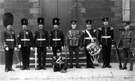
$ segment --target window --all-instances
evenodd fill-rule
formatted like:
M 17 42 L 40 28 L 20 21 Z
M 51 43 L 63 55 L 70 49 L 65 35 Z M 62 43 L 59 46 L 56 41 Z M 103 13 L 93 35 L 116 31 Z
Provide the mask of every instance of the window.
M 131 21 L 132 25 L 134 24 L 135 26 L 135 0 L 122 0 L 122 17 L 123 15 L 122 20 L 125 21 Z

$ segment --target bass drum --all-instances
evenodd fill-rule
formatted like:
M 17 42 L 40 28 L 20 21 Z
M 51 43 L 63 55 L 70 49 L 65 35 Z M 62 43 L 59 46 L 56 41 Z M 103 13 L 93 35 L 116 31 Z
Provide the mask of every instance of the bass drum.
M 86 48 L 91 56 L 92 56 L 96 55 L 100 53 L 101 49 L 97 43 L 95 42 L 90 42 L 92 43 L 88 44 Z

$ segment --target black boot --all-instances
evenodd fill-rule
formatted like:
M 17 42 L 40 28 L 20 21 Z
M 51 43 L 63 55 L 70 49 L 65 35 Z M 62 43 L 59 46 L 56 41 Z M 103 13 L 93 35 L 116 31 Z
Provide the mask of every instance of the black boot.
M 125 58 L 125 61 L 123 66 L 122 69 L 127 69 L 126 64 L 127 66 L 128 58 Z
M 76 65 L 76 68 L 81 68 L 81 66 L 80 65 Z

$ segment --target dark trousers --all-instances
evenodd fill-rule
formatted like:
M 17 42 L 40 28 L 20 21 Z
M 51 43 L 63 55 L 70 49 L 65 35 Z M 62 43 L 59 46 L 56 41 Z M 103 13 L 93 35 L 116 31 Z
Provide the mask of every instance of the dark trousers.
M 86 56 L 87 67 L 88 66 L 93 66 L 93 63 L 91 59 L 93 57 L 91 56 L 86 48 L 86 45 L 84 48 Z
M 55 56 L 57 56 L 57 50 L 58 50 L 62 51 L 61 47 L 52 47 L 54 57 Z
M 30 59 L 29 61 L 30 55 L 30 47 L 22 47 L 21 49 L 22 55 L 22 59 L 23 67 L 26 68 L 28 67 L 29 68 Z
M 134 57 L 130 49 L 131 48 L 123 48 L 124 58 L 124 62 L 123 66 L 126 67 L 127 64 L 130 59 L 130 68 L 133 68 L 134 58 Z
M 107 45 L 102 45 L 103 55 L 103 65 L 108 66 L 110 65 L 110 61 L 111 51 L 111 45 L 105 46 Z
M 59 64 L 55 62 L 53 63 L 54 65 L 54 71 L 55 71 L 67 70 L 67 68 L 68 64 L 65 60 L 65 62 L 61 64 Z
M 79 62 L 79 47 L 77 46 L 69 46 L 69 52 L 70 64 L 72 67 L 73 63 L 73 52 L 75 52 L 75 55 L 76 59 L 75 57 L 76 61 L 76 65 L 79 65 L 78 60 Z
M 45 67 L 46 59 L 46 47 L 37 47 L 38 59 L 39 68 L 42 64 L 43 67 Z
M 5 49 L 5 69 L 11 69 L 13 64 L 13 57 L 14 49 L 9 49 L 7 52 Z

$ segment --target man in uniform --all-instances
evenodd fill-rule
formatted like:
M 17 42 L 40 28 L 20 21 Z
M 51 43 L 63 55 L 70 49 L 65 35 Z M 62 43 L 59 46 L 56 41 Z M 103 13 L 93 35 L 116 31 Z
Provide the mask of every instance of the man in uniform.
M 96 39 L 97 35 L 96 34 L 96 30 L 91 28 L 92 24 L 91 26 L 92 22 L 92 20 L 86 20 L 86 26 L 87 28 L 84 32 L 83 30 L 82 39 L 82 44 L 83 44 L 86 55 L 86 60 L 87 58 L 86 62 L 87 60 L 87 64 L 86 68 L 94 68 L 94 65 L 91 59 L 92 57 L 89 53 L 87 49 L 86 50 L 87 45 L 94 41 L 96 41 L 94 39 Z M 89 34 L 93 37 L 93 40 L 89 37 Z
M 54 27 L 54 28 L 50 33 L 50 46 L 53 51 L 54 56 L 57 56 L 57 50 L 63 51 L 62 50 L 64 46 L 64 35 L 61 29 L 59 29 L 60 22 L 61 22 L 59 18 L 53 18 L 52 22 Z
M 128 70 L 133 71 L 134 55 L 134 50 L 133 52 L 134 48 L 134 38 L 135 40 L 134 34 L 130 29 L 130 22 L 125 22 L 125 23 L 124 27 L 125 31 L 123 31 L 121 37 L 120 42 L 121 40 L 124 55 L 125 62 L 124 63 L 122 69 L 127 69 L 127 65 L 129 59 L 130 61 L 130 69 Z
M 14 29 L 13 31 L 12 27 L 14 20 L 14 16 L 10 13 L 5 13 L 3 16 L 3 24 L 6 28 L 6 29 L 2 34 L 2 41 L 4 46 L 5 54 L 5 72 L 12 71 L 14 71 L 14 69 L 12 69 L 13 61 L 13 56 L 14 50 L 17 50 L 16 45 L 16 39 Z
M 44 18 L 40 17 L 37 19 L 37 21 L 39 29 L 35 32 L 34 39 L 34 45 L 36 50 L 37 48 L 38 58 L 38 63 L 39 65 L 37 69 L 40 70 L 40 69 L 44 69 L 45 71 L 46 67 L 45 65 L 46 61 L 46 50 L 47 52 L 46 48 L 47 49 L 49 45 L 49 36 L 47 31 L 45 30 L 44 29 Z
M 105 67 L 111 68 L 110 61 L 111 52 L 111 48 L 113 45 L 112 46 L 112 42 L 114 38 L 114 36 L 113 27 L 108 26 L 108 22 L 109 18 L 106 17 L 102 19 L 104 26 L 99 28 L 98 38 L 99 42 L 102 46 L 103 54 L 103 64 L 102 68 L 106 68 Z
M 33 45 L 33 36 L 31 31 L 27 29 L 28 21 L 26 18 L 22 18 L 21 21 L 22 27 L 23 29 L 19 32 L 18 39 L 18 46 L 21 50 L 22 57 L 22 61 L 23 65 L 22 70 L 26 69 L 29 70 L 30 70 L 29 65 L 30 59 L 29 61 L 30 55 L 30 49 L 32 49 Z
M 67 68 L 68 64 L 66 60 L 66 57 L 63 56 L 60 50 L 57 50 L 57 56 L 54 56 L 52 57 L 53 61 L 53 68 L 54 72 L 59 71 L 63 72 L 61 73 L 66 73 L 67 72 Z
M 69 48 L 69 52 L 70 64 L 69 68 L 73 68 L 73 52 L 75 52 L 76 62 L 76 68 L 81 68 L 81 66 L 79 64 L 79 47 L 81 42 L 80 39 L 80 31 L 76 29 L 77 23 L 76 25 L 77 21 L 75 20 L 73 20 L 70 22 L 71 24 L 72 29 L 67 32 L 66 41 L 67 45 Z

